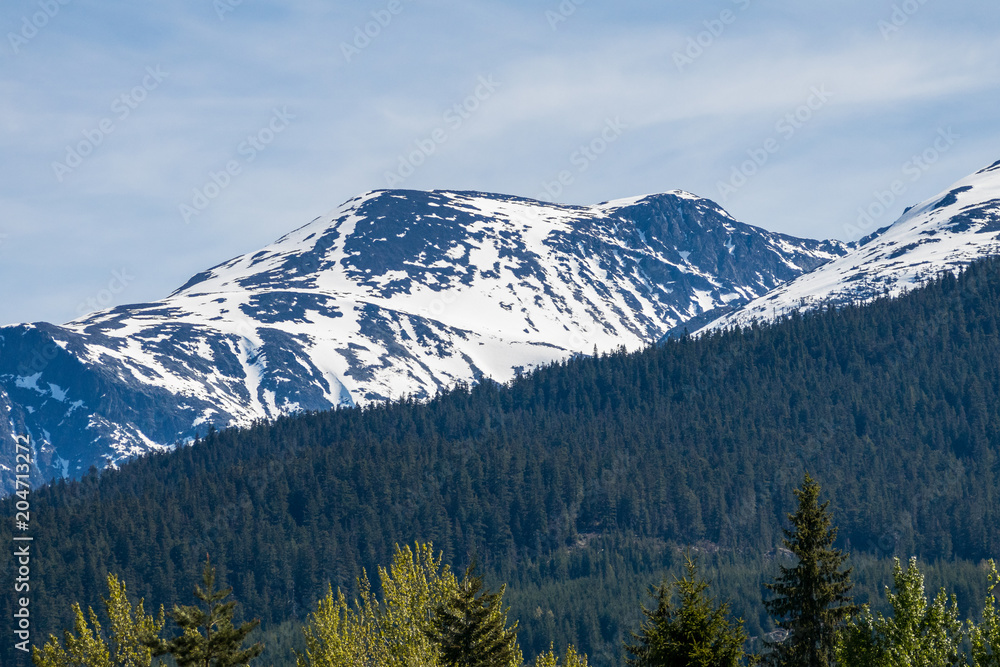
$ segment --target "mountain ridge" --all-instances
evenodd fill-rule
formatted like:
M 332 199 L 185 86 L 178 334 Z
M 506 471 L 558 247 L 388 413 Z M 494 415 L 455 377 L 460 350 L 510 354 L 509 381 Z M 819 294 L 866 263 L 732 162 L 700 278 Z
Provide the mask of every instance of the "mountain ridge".
M 213 426 L 219 428 L 287 414 L 410 397 L 428 398 L 445 387 L 489 377 L 502 382 L 521 372 L 574 355 L 650 345 L 679 323 L 719 307 L 743 303 L 850 250 L 851 243 L 799 239 L 740 223 L 713 202 L 682 191 L 621 199 L 590 206 L 562 206 L 506 195 L 459 191 L 380 190 L 363 194 L 255 252 L 241 255 L 197 274 L 163 300 L 95 312 L 61 326 L 40 323 L 0 328 L 0 410 L 14 432 L 29 432 L 37 444 L 36 482 L 54 476 L 78 476 L 92 465 L 103 467 L 189 439 Z M 12 462 L 2 460 L 3 486 L 10 490 Z
M 856 302 L 866 302 L 882 295 L 896 296 L 926 282 L 942 272 L 955 272 L 979 257 L 1000 254 L 1000 160 L 958 181 L 944 191 L 906 210 L 898 220 L 862 240 L 848 253 L 704 325 L 697 332 L 770 321 L 792 312 Z

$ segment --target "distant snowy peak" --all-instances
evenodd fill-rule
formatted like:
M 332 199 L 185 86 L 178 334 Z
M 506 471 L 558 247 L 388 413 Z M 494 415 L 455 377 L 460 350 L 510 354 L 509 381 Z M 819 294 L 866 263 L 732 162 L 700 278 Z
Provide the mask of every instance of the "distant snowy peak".
M 806 254 L 826 259 L 843 254 L 847 244 L 810 241 L 771 233 L 739 223 L 715 203 L 680 190 L 610 201 L 593 206 L 563 206 L 510 196 L 473 192 L 383 190 L 370 192 L 349 201 L 332 214 L 318 219 L 288 234 L 258 252 L 238 257 L 194 277 L 173 294 L 259 288 L 274 280 L 303 286 L 338 288 L 365 295 L 381 294 L 387 282 L 374 280 L 380 276 L 393 277 L 393 271 L 405 270 L 411 279 L 434 275 L 434 262 L 494 264 L 496 258 L 462 253 L 475 247 L 494 246 L 497 250 L 516 249 L 545 255 L 558 245 L 557 237 L 573 233 L 598 236 L 624 247 L 645 244 L 643 225 L 663 242 L 680 233 L 682 241 L 691 230 L 685 222 L 696 220 L 697 231 L 753 232 L 778 242 L 773 244 L 776 253 Z M 670 229 L 655 228 L 678 213 L 684 218 Z M 639 232 L 639 244 L 621 232 Z M 373 250 L 389 253 L 377 258 L 371 256 Z
M 313 299 L 358 301 L 432 319 L 444 325 L 502 336 L 506 340 L 540 343 L 578 352 L 621 345 L 635 347 L 706 311 L 744 302 L 848 250 L 845 244 L 804 240 L 772 233 L 737 222 L 715 203 L 682 191 L 620 199 L 593 206 L 561 206 L 509 196 L 475 192 L 428 191 L 374 191 L 346 202 L 340 209 L 288 234 L 260 251 L 239 257 L 197 275 L 168 300 L 210 318 L 216 304 L 236 300 L 248 316 L 260 304 L 267 313 L 275 307 L 272 290 L 306 290 Z
M 1000 254 L 1000 160 L 953 185 L 947 190 L 909 209 L 894 223 L 870 239 L 865 239 L 850 253 L 826 264 L 788 283 L 705 326 L 702 331 L 776 319 L 795 310 L 807 310 L 821 305 L 868 301 L 882 295 L 896 296 L 923 283 L 945 271 L 954 272 L 981 257 Z
M 682 199 L 686 199 L 699 202 L 703 202 L 714 207 L 723 215 L 732 219 L 730 215 L 719 207 L 713 202 L 683 190 L 679 190 L 675 189 L 662 193 L 649 194 L 617 199 L 600 203 L 597 207 L 606 210 L 611 210 L 636 205 L 650 199 L 654 199 L 659 197 L 670 196 Z
M 327 409 L 406 397 L 429 398 L 445 388 L 490 378 L 503 382 L 523 371 L 592 350 L 637 349 L 684 325 L 739 306 L 847 252 L 850 244 L 793 238 L 738 222 L 713 202 L 679 191 L 615 200 L 592 206 L 564 206 L 511 196 L 478 192 L 385 190 L 360 195 L 256 252 L 245 254 L 200 273 L 163 300 L 97 312 L 62 326 L 42 324 L 0 328 L 0 414 L 15 431 L 32 433 L 37 444 L 38 478 L 78 476 L 92 465 L 113 466 L 130 457 L 189 439 L 213 426 L 221 428 L 303 411 Z M 12 489 L 11 462 L 0 457 L 0 484 Z

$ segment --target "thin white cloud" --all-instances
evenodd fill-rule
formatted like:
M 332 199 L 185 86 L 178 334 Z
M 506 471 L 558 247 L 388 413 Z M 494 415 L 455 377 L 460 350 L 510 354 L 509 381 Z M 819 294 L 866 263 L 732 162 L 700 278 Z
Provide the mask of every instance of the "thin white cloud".
M 341 50 L 386 4 L 379 0 L 351 5 L 313 1 L 242 3 L 220 20 L 209 2 L 145 3 L 75 0 L 0 74 L 0 199 L 6 211 L 0 226 L 0 280 L 16 281 L 12 266 L 46 275 L 0 301 L 0 320 L 69 318 L 83 274 L 99 280 L 110 266 L 130 262 L 151 267 L 130 286 L 128 300 L 156 299 L 207 265 L 262 245 L 363 190 L 386 186 L 386 173 L 443 122 L 443 112 L 475 92 L 478 76 L 493 77 L 500 85 L 403 183 L 403 187 L 474 188 L 534 196 L 608 120 L 618 117 L 629 127 L 560 197 L 578 204 L 679 186 L 713 198 L 734 165 L 774 132 L 775 121 L 807 100 L 812 86 L 826 86 L 834 96 L 726 205 L 749 222 L 801 235 L 843 236 L 844 221 L 944 124 L 966 135 L 908 194 L 935 191 L 987 162 L 1000 132 L 993 121 L 1000 66 L 1000 42 L 985 20 L 993 6 L 974 0 L 927 4 L 888 40 L 876 24 L 892 11 L 889 5 L 849 0 L 830 6 L 756 0 L 692 63 L 679 72 L 673 56 L 734 1 L 707 5 L 683 2 L 584 3 L 554 29 L 545 15 L 560 3 L 403 1 L 404 8 L 349 60 Z M 184 224 L 177 207 L 230 159 L 241 159 L 239 143 L 266 123 L 275 106 L 287 106 L 296 117 L 291 127 L 264 150 L 191 224 Z M 171 75 L 61 184 L 50 166 L 109 114 L 112 101 L 141 82 L 145 67 L 161 65 Z M 0 24 L 13 26 L 35 5 L 30 0 L 4 4 Z M 101 258 L 90 272 L 81 255 Z M 50 294 L 62 284 L 66 299 Z

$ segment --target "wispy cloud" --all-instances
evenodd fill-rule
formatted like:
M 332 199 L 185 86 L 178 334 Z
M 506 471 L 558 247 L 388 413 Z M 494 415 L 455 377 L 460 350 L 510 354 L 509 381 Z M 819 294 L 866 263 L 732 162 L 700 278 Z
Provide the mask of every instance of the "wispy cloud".
M 442 126 L 448 135 L 405 181 L 406 188 L 472 188 L 535 196 L 578 148 L 597 137 L 608 119 L 620 118 L 629 127 L 560 194 L 569 202 L 583 203 L 678 187 L 716 198 L 720 181 L 807 99 L 813 86 L 825 86 L 833 95 L 727 203 L 733 214 L 755 224 L 805 236 L 841 236 L 853 213 L 943 126 L 976 139 L 958 143 L 906 195 L 924 197 L 996 158 L 995 102 L 1000 80 L 1000 41 L 982 18 L 994 10 L 985 0 L 927 3 L 886 40 L 879 27 L 893 4 L 845 0 L 834 7 L 779 1 L 581 3 L 554 28 L 546 13 L 560 3 L 402 1 L 402 10 L 379 23 L 385 0 L 335 5 L 314 0 L 233 3 L 221 18 L 210 2 L 146 3 L 72 0 L 15 54 L 8 43 L 0 83 L 0 203 L 5 211 L 0 250 L 0 281 L 20 285 L 26 272 L 38 277 L 0 300 L 0 320 L 65 319 L 120 266 L 146 266 L 120 298 L 157 299 L 209 264 L 255 248 L 362 191 L 380 187 L 414 144 Z M 242 170 L 190 224 L 184 224 L 177 207 L 234 158 Z M 267 123 L 275 107 L 287 107 L 297 118 L 251 162 L 242 162 L 240 143 Z M 52 168 L 108 118 L 114 123 L 99 145 L 59 182 Z M 443 120 L 446 113 L 474 93 L 480 77 L 492 77 L 500 86 L 456 127 Z M 156 66 L 170 74 L 123 118 L 112 108 Z M 0 7 L 0 26 L 13 33 L 39 7 L 34 0 L 15 0 Z M 342 48 L 373 20 L 380 26 L 363 50 L 347 59 Z M 680 69 L 674 57 L 693 41 L 704 43 L 698 57 Z

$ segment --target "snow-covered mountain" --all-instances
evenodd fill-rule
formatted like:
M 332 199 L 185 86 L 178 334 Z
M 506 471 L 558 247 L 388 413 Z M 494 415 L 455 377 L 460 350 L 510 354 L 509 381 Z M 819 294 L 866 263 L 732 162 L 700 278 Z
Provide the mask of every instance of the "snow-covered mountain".
M 1000 254 L 1000 161 L 954 184 L 947 190 L 906 211 L 896 222 L 860 244 L 850 252 L 707 324 L 701 331 L 773 320 L 796 310 L 807 310 L 823 304 L 835 305 L 850 302 L 866 302 L 882 295 L 896 296 L 946 271 L 954 272 L 983 256 Z
M 259 418 L 403 397 L 428 397 L 445 387 L 489 377 L 504 382 L 517 372 L 580 353 L 646 345 L 690 319 L 736 307 L 849 251 L 847 243 L 796 239 L 737 222 L 713 202 L 679 191 L 583 207 L 554 205 L 508 196 L 470 192 L 375 191 L 356 198 L 255 253 L 241 256 L 203 272 L 162 301 L 117 307 L 60 326 L 38 323 L 0 328 L 0 414 L 9 426 L 0 440 L 27 430 L 36 441 L 37 479 L 71 476 L 189 439 L 213 426 L 245 425 Z M 3 490 L 12 489 L 13 453 L 0 460 Z

